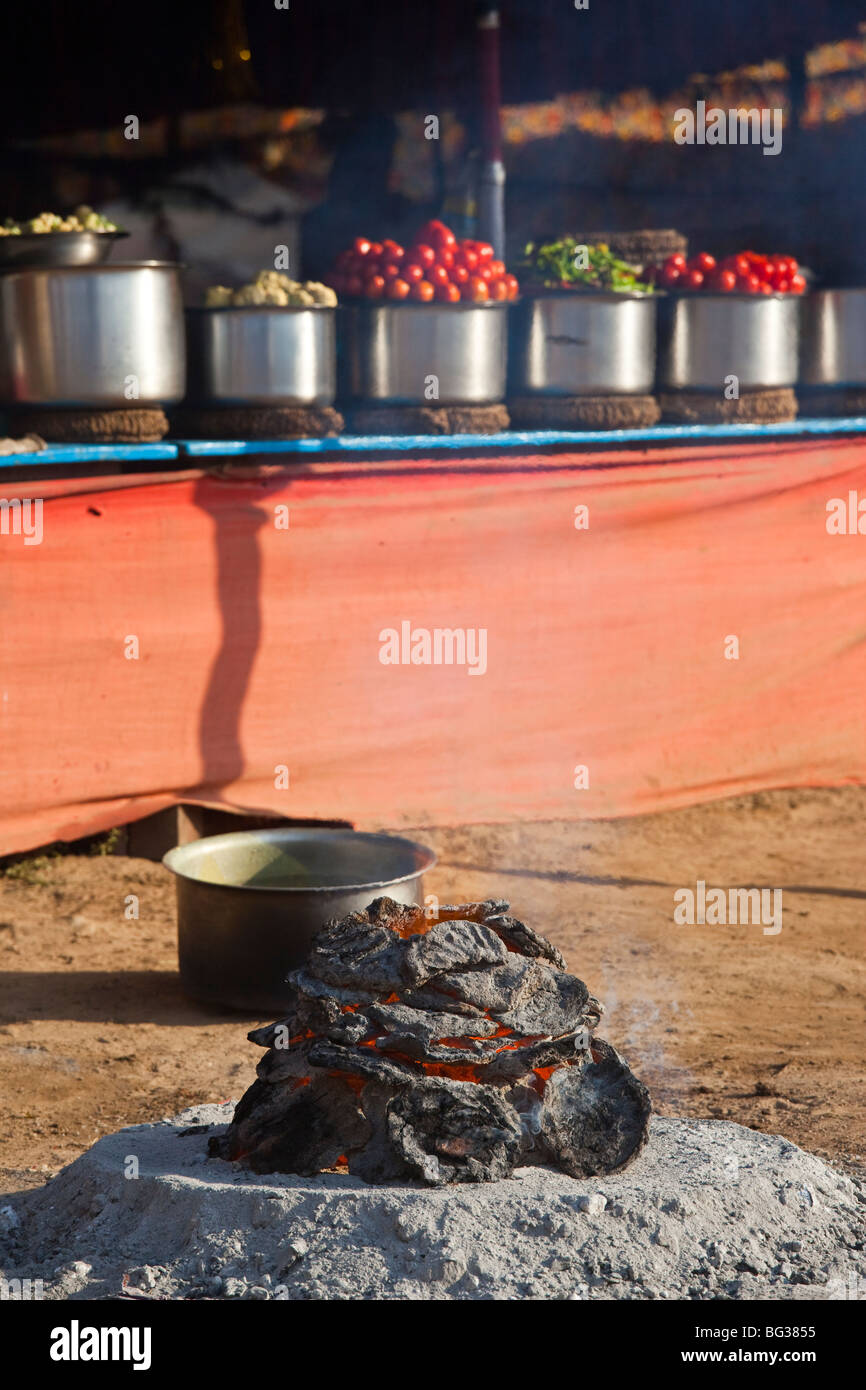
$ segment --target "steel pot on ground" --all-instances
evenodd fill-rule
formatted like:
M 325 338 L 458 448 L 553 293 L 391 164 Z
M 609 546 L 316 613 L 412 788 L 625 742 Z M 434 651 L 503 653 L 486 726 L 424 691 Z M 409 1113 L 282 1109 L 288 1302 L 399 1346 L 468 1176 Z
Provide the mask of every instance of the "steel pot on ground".
M 658 383 L 663 390 L 724 391 L 727 377 L 736 376 L 739 389 L 774 389 L 794 386 L 797 382 L 800 296 L 788 294 L 695 293 L 667 295 L 660 305 Z
M 176 875 L 179 967 L 184 990 L 198 999 L 253 1011 L 263 1017 L 284 1011 L 292 996 L 284 981 L 288 972 L 304 964 L 313 937 L 326 920 L 366 907 L 375 897 L 388 896 L 406 905 L 423 903 L 422 875 L 437 862 L 432 850 L 402 837 L 337 829 L 279 827 L 211 836 L 171 849 L 162 861 Z

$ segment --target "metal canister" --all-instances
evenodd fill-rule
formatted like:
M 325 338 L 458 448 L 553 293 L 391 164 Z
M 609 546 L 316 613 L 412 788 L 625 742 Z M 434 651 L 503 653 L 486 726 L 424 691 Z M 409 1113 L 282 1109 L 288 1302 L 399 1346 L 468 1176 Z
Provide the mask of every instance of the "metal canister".
M 187 310 L 190 403 L 200 406 L 331 406 L 336 396 L 336 350 L 335 309 L 329 306 L 287 307 L 262 305 L 215 308 L 195 308 Z
M 340 394 L 357 401 L 407 405 L 486 404 L 503 400 L 506 387 L 508 305 L 504 302 L 446 304 L 403 302 L 351 305 L 340 311 Z
M 573 396 L 596 394 L 650 394 L 655 377 L 657 297 L 653 294 L 634 292 L 610 292 L 554 291 L 527 296 L 515 305 L 510 349 L 509 388 L 512 394 L 562 395 Z
M 736 375 L 740 389 L 792 388 L 797 382 L 800 302 L 799 296 L 788 294 L 701 293 L 667 296 L 660 306 L 658 383 L 663 389 L 722 391 L 727 377 Z
M 174 404 L 183 398 L 185 387 L 185 344 L 179 266 L 165 262 L 143 262 L 25 269 L 0 276 L 0 400 L 3 404 L 93 408 L 129 408 Z
M 817 290 L 803 301 L 802 323 L 801 382 L 808 386 L 839 387 L 866 387 L 866 288 Z

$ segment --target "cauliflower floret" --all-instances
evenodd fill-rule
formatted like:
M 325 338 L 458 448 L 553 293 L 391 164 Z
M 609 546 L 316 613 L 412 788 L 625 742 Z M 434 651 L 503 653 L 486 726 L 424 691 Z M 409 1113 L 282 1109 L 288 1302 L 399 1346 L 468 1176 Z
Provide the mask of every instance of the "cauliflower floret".
M 220 286 L 214 286 L 207 289 L 205 299 L 205 306 L 213 308 L 229 306 L 232 302 L 233 292 L 230 287 Z
M 304 290 L 311 296 L 315 304 L 332 307 L 336 306 L 338 302 L 336 292 L 330 287 L 318 282 L 308 282 L 304 283 Z
M 267 302 L 267 292 L 258 284 L 248 284 L 235 291 L 232 297 L 232 302 L 235 306 L 254 305 L 260 305 Z
M 287 293 L 296 288 L 296 283 L 284 274 L 275 270 L 265 270 L 258 273 L 255 282 L 268 290 L 272 289 Z
M 315 303 L 314 297 L 301 287 L 299 286 L 291 291 L 287 299 L 288 304 L 293 307 L 312 307 Z

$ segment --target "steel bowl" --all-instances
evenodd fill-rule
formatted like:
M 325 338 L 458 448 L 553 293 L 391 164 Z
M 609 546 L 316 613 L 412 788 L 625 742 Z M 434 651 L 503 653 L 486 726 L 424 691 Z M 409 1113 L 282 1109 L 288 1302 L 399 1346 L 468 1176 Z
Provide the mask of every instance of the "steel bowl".
M 434 303 L 398 302 L 351 305 L 340 310 L 340 394 L 356 401 L 409 405 L 486 404 L 503 400 L 506 387 L 507 338 L 507 304 L 503 302 L 444 304 Z
M 793 386 L 797 382 L 800 296 L 788 294 L 756 295 L 736 293 L 696 293 L 692 295 L 668 294 L 659 306 L 659 384 L 663 389 L 724 391 L 726 377 L 736 375 L 740 389 L 767 389 Z
M 801 382 L 809 386 L 840 387 L 861 387 L 866 385 L 866 288 L 818 290 L 804 298 L 802 311 Z
M 341 829 L 282 827 L 210 836 L 170 850 L 162 861 L 176 876 L 179 969 L 184 991 L 198 999 L 268 1015 L 280 1014 L 292 1000 L 285 975 L 305 962 L 312 939 L 325 921 L 366 907 L 377 896 L 388 896 L 407 905 L 423 903 L 422 875 L 436 863 L 435 853 L 424 846 L 400 837 Z
M 509 389 L 512 394 L 528 395 L 646 394 L 652 392 L 655 374 L 657 295 L 638 292 L 553 292 L 529 295 L 515 304 L 509 358 Z
M 9 269 L 21 269 L 29 267 L 80 266 L 98 264 L 107 260 L 116 241 L 129 235 L 127 231 L 101 232 L 86 230 L 77 232 L 24 233 L 0 236 L 0 274 Z
M 145 262 L 23 270 L 0 276 L 0 401 L 4 404 L 94 408 L 130 408 L 177 403 L 185 391 L 185 348 L 179 266 L 165 262 Z
M 223 308 L 188 308 L 189 402 L 201 406 L 260 405 L 332 405 L 336 395 L 336 346 L 335 309 L 331 307 L 228 306 Z

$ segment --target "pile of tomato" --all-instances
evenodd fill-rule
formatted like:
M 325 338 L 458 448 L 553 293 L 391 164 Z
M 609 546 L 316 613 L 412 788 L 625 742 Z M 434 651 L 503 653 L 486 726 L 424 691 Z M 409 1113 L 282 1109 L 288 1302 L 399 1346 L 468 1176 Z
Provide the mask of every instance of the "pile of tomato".
M 356 238 L 351 248 L 341 252 L 327 281 L 341 295 L 368 299 L 409 300 L 424 303 L 437 302 L 454 304 L 464 302 L 511 301 L 518 295 L 518 281 L 494 255 L 494 248 L 488 243 L 470 239 L 459 240 L 443 222 L 433 219 L 422 227 L 408 250 L 392 240 L 376 242 L 363 237 Z
M 661 289 L 680 291 L 734 292 L 769 295 L 776 293 L 803 294 L 808 286 L 795 258 L 782 255 L 763 255 L 749 250 L 725 258 L 718 262 L 710 253 L 701 252 L 688 259 L 682 254 L 671 255 L 660 265 L 647 265 L 641 277 Z

